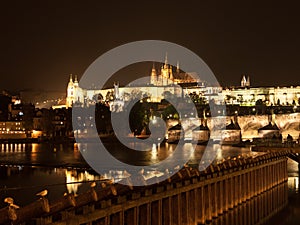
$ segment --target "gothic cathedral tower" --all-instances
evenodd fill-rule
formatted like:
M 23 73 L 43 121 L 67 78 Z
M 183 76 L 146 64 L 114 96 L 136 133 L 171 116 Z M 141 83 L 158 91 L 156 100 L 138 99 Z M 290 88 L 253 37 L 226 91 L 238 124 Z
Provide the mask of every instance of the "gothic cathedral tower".
M 66 105 L 67 109 L 68 107 L 72 107 L 73 104 L 76 100 L 76 96 L 79 84 L 78 85 L 78 80 L 76 74 L 73 82 L 73 78 L 72 75 L 71 73 L 70 78 L 67 88 L 67 92 Z

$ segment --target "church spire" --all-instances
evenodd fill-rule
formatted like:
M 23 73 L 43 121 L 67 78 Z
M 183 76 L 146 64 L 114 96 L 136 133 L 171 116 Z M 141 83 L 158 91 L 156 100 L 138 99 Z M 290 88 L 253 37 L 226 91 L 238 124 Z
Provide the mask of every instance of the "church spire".
M 70 74 L 70 78 L 69 82 L 73 82 L 72 74 Z
M 78 79 L 76 74 L 75 76 L 74 81 L 76 83 L 78 83 Z
M 153 61 L 153 63 L 150 79 L 150 83 L 154 85 L 157 85 L 157 76 L 155 67 L 155 63 Z
M 250 87 L 250 76 L 248 76 L 246 82 L 246 86 Z
M 168 53 L 166 51 L 165 60 L 165 66 L 169 65 L 168 64 Z
M 180 70 L 179 61 L 177 61 L 176 72 L 179 73 L 180 73 Z
M 246 79 L 245 75 L 243 75 L 241 82 L 241 87 L 246 87 L 247 80 Z

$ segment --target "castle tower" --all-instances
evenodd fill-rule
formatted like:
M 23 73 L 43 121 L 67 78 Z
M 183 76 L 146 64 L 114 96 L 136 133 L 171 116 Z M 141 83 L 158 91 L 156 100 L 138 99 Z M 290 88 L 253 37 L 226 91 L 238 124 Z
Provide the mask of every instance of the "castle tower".
M 66 105 L 67 109 L 68 107 L 72 107 L 72 106 L 75 101 L 75 95 L 74 84 L 72 75 L 71 73 L 70 78 L 67 88 L 67 92 Z M 75 82 L 77 80 L 76 76 L 75 78 Z M 78 84 L 78 81 L 77 82 Z
M 74 80 L 74 85 L 75 83 L 78 87 L 78 80 L 77 75 L 75 75 Z
M 157 82 L 158 80 L 155 67 L 154 62 L 153 65 L 150 78 L 150 83 L 156 86 L 158 85 Z
M 116 100 L 119 100 L 120 99 L 119 90 L 119 83 L 114 83 L 114 95 Z
M 241 87 L 246 87 L 247 80 L 246 79 L 245 75 L 243 75 L 241 82 Z
M 247 77 L 246 86 L 249 87 L 250 87 L 250 76 Z
M 162 84 L 164 86 L 168 85 L 168 80 L 170 77 L 168 61 L 168 57 L 166 52 L 165 61 L 165 62 L 162 68 L 161 68 Z
M 170 66 L 169 71 L 169 77 L 168 84 L 173 84 L 174 83 L 174 79 L 173 75 L 172 66 Z
M 167 51 L 165 57 L 164 69 L 167 69 L 168 67 L 168 56 Z
M 176 72 L 178 75 L 180 72 L 180 70 L 179 61 L 177 61 Z

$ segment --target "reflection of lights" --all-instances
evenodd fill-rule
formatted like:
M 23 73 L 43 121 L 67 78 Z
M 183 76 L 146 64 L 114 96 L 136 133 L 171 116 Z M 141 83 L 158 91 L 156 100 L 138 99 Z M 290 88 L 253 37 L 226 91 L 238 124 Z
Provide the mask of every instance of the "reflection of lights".
M 38 151 L 38 144 L 36 143 L 32 143 L 32 152 L 34 152 L 34 153 Z
M 144 177 L 145 181 L 146 180 L 156 177 L 160 177 L 164 175 L 164 173 L 159 171 L 147 171 L 147 173 L 145 173 L 143 177 Z
M 73 147 L 75 153 L 75 151 L 78 152 L 79 151 L 78 146 L 78 145 L 75 141 L 74 145 L 74 149 Z
M 157 144 L 153 144 L 151 154 L 151 160 L 156 160 L 158 155 L 156 145 Z
M 101 177 L 93 175 L 86 171 L 82 172 L 79 172 L 75 170 L 65 170 L 66 181 L 66 185 L 68 192 L 68 193 L 72 193 L 76 194 L 80 185 L 82 184 L 82 182 L 88 181 L 92 181 L 100 178 Z
M 152 152 L 155 151 L 156 152 L 157 151 L 156 146 L 157 145 L 153 143 L 152 148 Z
M 153 120 L 151 122 L 154 124 L 158 123 L 157 122 L 156 116 L 153 116 Z

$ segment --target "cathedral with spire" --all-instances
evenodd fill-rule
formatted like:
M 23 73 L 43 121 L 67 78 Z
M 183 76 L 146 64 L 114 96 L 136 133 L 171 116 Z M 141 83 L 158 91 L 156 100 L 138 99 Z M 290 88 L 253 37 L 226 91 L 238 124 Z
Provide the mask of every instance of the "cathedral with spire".
M 241 81 L 241 87 L 250 87 L 250 78 L 248 75 L 247 80 L 245 75 L 244 74 Z
M 74 80 L 73 81 L 73 76 L 71 73 L 69 81 L 67 88 L 67 92 L 66 105 L 67 107 L 71 107 L 75 102 L 81 102 L 85 99 L 83 99 L 84 94 L 84 90 L 79 87 L 79 83 L 78 80 L 77 75 L 74 76 Z
M 166 54 L 164 63 L 160 68 L 160 73 L 158 73 L 155 67 L 155 63 L 153 63 L 153 66 L 151 71 L 150 80 L 150 84 L 154 86 L 166 86 L 175 84 L 190 83 L 196 83 L 200 82 L 200 80 L 193 78 L 192 74 L 183 72 L 180 71 L 179 62 L 177 62 L 176 69 L 175 71 L 172 66 L 173 65 L 169 65 L 168 60 L 168 56 L 166 52 Z

